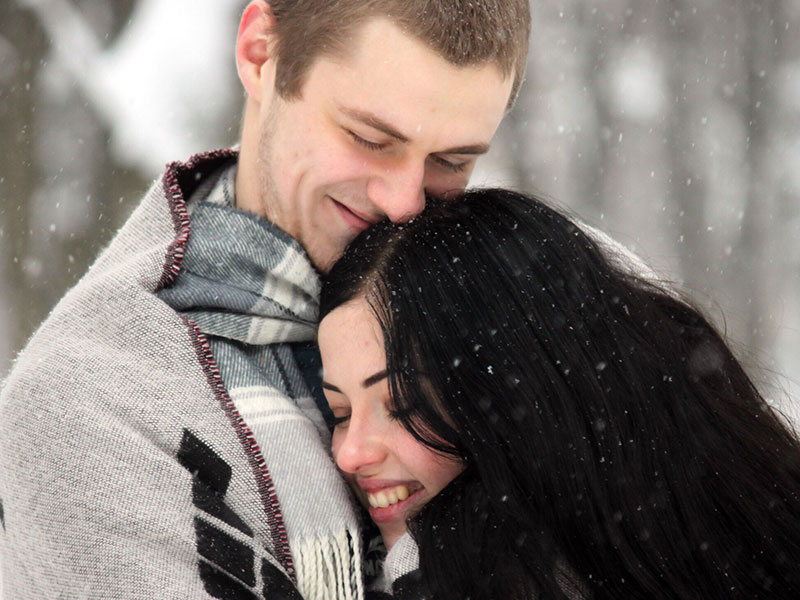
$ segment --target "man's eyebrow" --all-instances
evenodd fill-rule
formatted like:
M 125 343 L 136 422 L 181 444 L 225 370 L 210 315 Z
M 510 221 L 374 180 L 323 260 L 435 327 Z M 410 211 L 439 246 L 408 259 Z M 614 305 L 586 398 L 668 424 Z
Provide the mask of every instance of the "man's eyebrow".
M 409 142 L 409 138 L 400 132 L 395 128 L 382 119 L 370 112 L 352 108 L 340 106 L 340 111 L 351 118 L 360 122 L 372 128 L 382 132 L 398 140 L 403 143 Z
M 360 122 L 372 128 L 382 132 L 398 140 L 402 143 L 408 143 L 410 139 L 379 117 L 369 112 L 358 109 L 340 106 L 340 111 L 351 118 Z M 441 151 L 436 153 L 439 154 L 484 155 L 489 151 L 490 147 L 488 143 L 478 144 L 456 147 Z
M 437 154 L 452 154 L 479 155 L 486 154 L 490 148 L 489 144 L 474 144 L 476 145 L 471 145 L 453 148 L 437 152 Z
M 362 383 L 362 387 L 365 389 L 370 387 L 386 378 L 389 372 L 385 369 L 366 378 Z M 338 387 L 324 380 L 322 380 L 321 384 L 323 388 L 339 393 L 343 393 Z

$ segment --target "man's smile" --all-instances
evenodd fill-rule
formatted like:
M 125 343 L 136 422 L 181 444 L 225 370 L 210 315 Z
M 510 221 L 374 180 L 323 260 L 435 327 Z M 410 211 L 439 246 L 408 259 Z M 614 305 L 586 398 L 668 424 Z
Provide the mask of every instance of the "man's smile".
M 356 211 L 333 198 L 328 196 L 338 211 L 349 228 L 357 235 L 374 223 L 378 222 L 380 219 Z

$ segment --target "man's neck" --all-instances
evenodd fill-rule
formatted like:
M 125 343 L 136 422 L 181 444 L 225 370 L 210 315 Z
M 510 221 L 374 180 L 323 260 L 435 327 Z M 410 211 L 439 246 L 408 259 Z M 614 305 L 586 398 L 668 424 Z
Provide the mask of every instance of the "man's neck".
M 239 155 L 238 168 L 235 185 L 236 208 L 255 214 L 263 218 L 268 218 L 259 194 L 260 180 L 258 169 L 258 153 L 259 139 L 258 116 L 259 105 L 248 98 L 245 108 L 244 122 L 242 132 Z

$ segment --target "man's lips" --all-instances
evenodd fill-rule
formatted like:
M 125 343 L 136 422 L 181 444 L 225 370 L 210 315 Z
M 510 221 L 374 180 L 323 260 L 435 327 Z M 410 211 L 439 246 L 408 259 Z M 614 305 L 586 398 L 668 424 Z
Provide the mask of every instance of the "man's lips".
M 330 198 L 345 222 L 348 226 L 356 235 L 379 220 L 354 210 L 348 207 L 334 199 Z

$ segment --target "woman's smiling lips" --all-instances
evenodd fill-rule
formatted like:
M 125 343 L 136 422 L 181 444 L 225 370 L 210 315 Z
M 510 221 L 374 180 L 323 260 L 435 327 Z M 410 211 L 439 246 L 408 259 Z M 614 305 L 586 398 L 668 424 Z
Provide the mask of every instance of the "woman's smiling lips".
M 419 482 L 407 482 L 380 480 L 371 481 L 367 480 L 358 482 L 359 487 L 365 492 L 369 514 L 376 523 L 389 522 L 399 518 L 405 519 L 409 508 L 419 499 L 424 488 Z
M 332 201 L 347 225 L 356 235 L 378 221 L 379 220 L 370 216 L 356 211 L 339 202 L 333 198 L 329 197 Z

